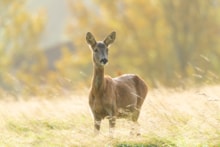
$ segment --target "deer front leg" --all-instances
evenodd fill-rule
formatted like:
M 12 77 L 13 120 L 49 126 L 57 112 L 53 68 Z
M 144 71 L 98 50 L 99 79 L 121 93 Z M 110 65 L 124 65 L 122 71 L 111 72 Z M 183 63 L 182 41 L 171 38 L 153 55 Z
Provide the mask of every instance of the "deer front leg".
M 114 130 L 116 122 L 116 120 L 115 111 L 113 109 L 109 109 L 109 133 L 110 137 L 113 137 L 114 135 Z
M 116 123 L 116 117 L 114 116 L 110 116 L 109 119 L 109 131 L 110 137 L 113 137 L 115 125 Z
M 94 131 L 95 135 L 98 135 L 100 131 L 101 122 L 101 118 L 95 117 L 94 122 Z

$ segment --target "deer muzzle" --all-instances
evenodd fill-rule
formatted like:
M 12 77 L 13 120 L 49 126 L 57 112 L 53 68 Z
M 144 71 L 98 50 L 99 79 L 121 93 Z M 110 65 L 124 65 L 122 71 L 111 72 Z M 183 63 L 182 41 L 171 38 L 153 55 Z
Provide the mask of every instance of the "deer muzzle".
M 100 60 L 100 62 L 103 66 L 104 65 L 108 62 L 108 59 L 104 58 Z

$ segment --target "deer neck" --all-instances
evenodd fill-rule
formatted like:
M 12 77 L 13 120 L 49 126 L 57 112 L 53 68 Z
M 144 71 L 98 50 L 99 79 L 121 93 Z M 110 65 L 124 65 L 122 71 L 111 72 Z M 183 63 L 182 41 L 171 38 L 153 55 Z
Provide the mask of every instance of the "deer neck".
M 92 89 L 95 93 L 99 93 L 103 91 L 104 87 L 104 67 L 98 66 L 94 66 L 93 76 L 92 85 Z

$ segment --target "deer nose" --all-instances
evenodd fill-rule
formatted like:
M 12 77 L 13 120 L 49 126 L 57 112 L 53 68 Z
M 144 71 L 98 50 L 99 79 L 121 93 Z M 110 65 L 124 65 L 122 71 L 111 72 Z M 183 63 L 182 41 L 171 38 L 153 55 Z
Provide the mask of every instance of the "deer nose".
M 101 65 L 102 64 L 106 64 L 108 61 L 108 59 L 104 58 L 100 60 Z

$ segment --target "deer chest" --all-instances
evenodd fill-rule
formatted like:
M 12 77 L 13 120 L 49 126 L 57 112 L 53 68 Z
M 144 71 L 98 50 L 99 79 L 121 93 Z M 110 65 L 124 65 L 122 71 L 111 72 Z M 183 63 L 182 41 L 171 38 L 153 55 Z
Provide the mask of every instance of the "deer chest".
M 106 115 L 107 117 L 107 111 L 106 113 L 105 106 L 103 104 L 102 100 L 97 98 L 95 98 L 91 101 L 90 102 L 90 106 L 92 110 L 92 112 L 99 116 L 99 117 L 104 118 Z

